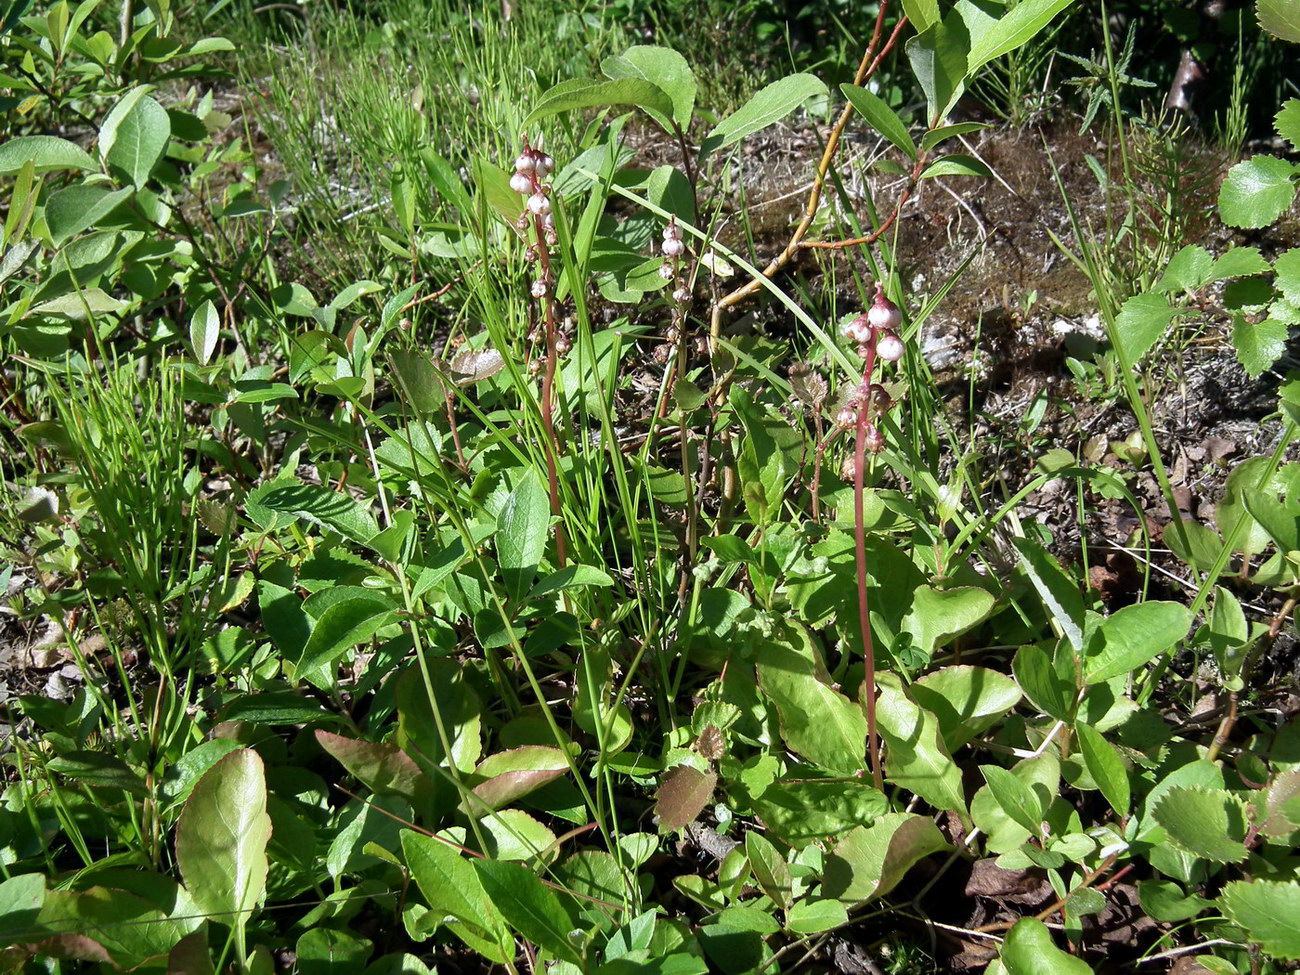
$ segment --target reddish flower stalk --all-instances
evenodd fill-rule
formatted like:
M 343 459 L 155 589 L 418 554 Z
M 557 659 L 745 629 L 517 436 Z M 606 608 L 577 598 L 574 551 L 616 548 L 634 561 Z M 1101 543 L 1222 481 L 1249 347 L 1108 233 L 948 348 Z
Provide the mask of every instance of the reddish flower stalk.
M 859 386 L 841 411 L 840 423 L 852 419 L 855 426 L 853 469 L 855 520 L 855 543 L 860 631 L 864 658 L 864 676 L 861 694 L 867 719 L 868 763 L 875 787 L 883 788 L 883 771 L 880 762 L 876 707 L 877 689 L 875 652 L 869 617 L 864 491 L 866 452 L 877 453 L 884 447 L 884 437 L 871 420 L 872 410 L 878 415 L 888 408 L 890 401 L 885 389 L 873 382 L 877 360 L 896 361 L 903 355 L 903 346 L 895 331 L 901 321 L 901 312 L 883 296 L 883 290 L 878 284 L 875 300 L 868 312 L 845 325 L 843 333 L 859 344 L 859 351 L 864 361 L 863 377 Z M 856 417 L 845 415 L 856 408 Z
M 545 353 L 542 363 L 542 381 L 540 397 L 541 418 L 547 442 L 546 453 L 549 495 L 552 513 L 557 519 L 555 530 L 557 567 L 564 568 L 567 562 L 567 547 L 558 482 L 559 442 L 554 429 L 554 388 L 557 362 L 568 346 L 568 338 L 560 333 L 557 321 L 554 293 L 554 277 L 550 262 L 549 247 L 556 239 L 549 197 L 551 187 L 544 181 L 554 168 L 554 160 L 541 150 L 533 149 L 525 138 L 524 148 L 516 161 L 516 171 L 509 182 L 513 190 L 527 196 L 526 209 L 520 218 L 521 229 L 532 225 L 537 242 L 529 248 L 530 256 L 536 259 L 540 272 L 531 292 L 543 305 Z

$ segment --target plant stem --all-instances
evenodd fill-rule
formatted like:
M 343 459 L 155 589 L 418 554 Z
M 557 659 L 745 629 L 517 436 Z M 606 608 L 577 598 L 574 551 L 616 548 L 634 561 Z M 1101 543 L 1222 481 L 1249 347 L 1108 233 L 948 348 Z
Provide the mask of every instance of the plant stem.
M 537 242 L 537 251 L 543 278 L 549 284 L 544 302 L 546 354 L 541 393 L 541 418 L 547 441 L 546 450 L 548 485 L 552 513 L 557 519 L 555 530 L 557 568 L 563 569 L 567 562 L 567 548 L 562 509 L 559 494 L 557 464 L 559 446 L 554 427 L 554 385 L 558 354 L 556 346 L 557 332 L 549 252 L 541 216 L 534 213 L 533 221 Z
M 855 441 L 854 486 L 856 560 L 860 628 L 865 666 L 862 693 L 867 722 L 868 762 L 876 789 L 883 788 L 883 778 L 879 760 L 879 747 L 876 719 L 876 703 L 877 691 L 875 655 L 869 617 L 864 499 L 865 445 L 867 423 L 873 397 L 865 395 L 858 412 Z M 869 389 L 875 365 L 875 345 L 868 345 L 864 371 L 864 387 Z

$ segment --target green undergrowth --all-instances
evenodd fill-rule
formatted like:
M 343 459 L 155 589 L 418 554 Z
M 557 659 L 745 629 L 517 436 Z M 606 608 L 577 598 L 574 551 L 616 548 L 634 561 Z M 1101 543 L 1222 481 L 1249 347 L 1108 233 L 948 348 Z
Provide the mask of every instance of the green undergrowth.
M 1270 114 L 1279 149 L 1163 184 L 1155 177 L 1181 167 L 1179 134 L 1124 113 L 1119 46 L 1101 56 L 1117 155 L 1079 168 L 1107 182 L 1105 213 L 1080 213 L 1052 155 L 1063 199 L 1054 243 L 1090 285 L 1104 336 L 1076 374 L 1114 378 L 1097 397 L 1138 424 L 1109 465 L 1077 443 L 1042 438 L 1021 470 L 1002 469 L 943 399 L 920 343 L 980 250 L 920 289 L 902 280 L 911 199 L 997 177 L 970 146 L 992 123 L 951 118 L 965 90 L 1025 93 L 1070 5 L 1064 0 L 887 8 L 856 85 L 806 70 L 713 86 L 695 38 L 632 44 L 614 9 L 467 12 L 411 3 L 314 12 L 271 38 L 226 10 L 250 54 L 160 0 L 108 10 L 93 2 L 15 10 L 1 48 L 28 118 L 0 148 L 6 198 L 0 266 L 0 522 L 7 726 L 0 814 L 0 966 L 9 971 L 325 972 L 779 972 L 831 964 L 842 950 L 893 973 L 975 964 L 1009 975 L 1144 969 L 1186 954 L 1211 973 L 1286 972 L 1300 957 L 1300 723 L 1260 663 L 1293 640 L 1300 575 L 1300 377 L 1286 372 L 1300 303 L 1300 252 L 1267 235 L 1295 206 L 1300 99 Z M 1174 452 L 1154 414 L 1166 360 L 1197 328 L 1224 332 L 1223 348 L 1270 396 L 1263 453 L 1233 458 L 1212 516 L 1182 517 L 1167 470 Z M 807 166 L 818 196 L 785 253 L 745 218 L 744 156 L 783 124 L 818 132 Z M 1103 598 L 1086 545 L 1117 504 L 1141 527 L 1118 542 L 1148 567 L 1124 599 Z M 844 130 L 878 142 L 870 181 L 857 180 L 833 145 Z M 1028 497 L 1063 483 L 1068 525 L 1031 514 Z M 1289 22 L 1262 0 L 1259 20 L 1284 44 Z M 984 889 L 1037 891 L 1033 904 L 979 893 Z M 666 5 L 652 19 L 665 34 L 683 13 Z M 1176 202 L 1209 198 L 1196 222 Z

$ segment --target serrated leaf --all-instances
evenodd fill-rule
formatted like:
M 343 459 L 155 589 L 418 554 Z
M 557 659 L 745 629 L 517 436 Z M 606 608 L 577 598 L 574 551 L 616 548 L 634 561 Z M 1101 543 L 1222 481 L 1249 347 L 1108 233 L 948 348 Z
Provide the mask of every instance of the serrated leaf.
M 1293 305 L 1300 305 L 1300 246 L 1289 250 L 1280 255 L 1274 262 L 1274 268 L 1276 272 L 1275 285 L 1285 300 Z
M 1285 353 L 1289 330 L 1287 326 L 1281 322 L 1270 319 L 1257 323 L 1251 323 L 1244 315 L 1236 314 L 1234 320 L 1231 336 L 1233 348 L 1241 365 L 1251 378 L 1256 378 L 1271 367 Z
M 345 537 L 364 544 L 380 532 L 378 524 L 371 512 L 345 492 L 332 490 L 322 485 L 306 484 L 294 481 L 275 481 L 260 487 L 249 494 L 247 504 L 251 507 L 254 503 L 272 511 L 284 513 L 339 533 Z
M 1171 306 L 1166 295 L 1155 293 L 1147 293 L 1134 296 L 1125 301 L 1115 321 L 1116 341 L 1129 365 L 1137 365 L 1141 359 L 1160 339 L 1171 322 L 1181 312 Z
M 1261 28 L 1279 38 L 1294 43 L 1300 43 L 1300 6 L 1293 0 L 1256 0 L 1256 15 Z
M 1270 270 L 1270 266 L 1256 247 L 1233 246 L 1217 258 L 1212 269 L 1212 281 L 1262 274 Z
M 1163 292 L 1194 290 L 1209 282 L 1214 260 L 1206 249 L 1197 245 L 1187 245 L 1178 251 L 1170 261 L 1156 286 L 1156 290 Z
M 252 749 L 242 749 L 226 755 L 208 770 L 194 787 L 177 823 L 175 858 L 185 885 L 198 909 L 235 928 L 241 957 L 244 953 L 244 927 L 264 895 L 268 868 L 267 845 L 271 835 L 271 819 L 267 812 L 267 795 L 262 758 Z
M 1292 181 L 1295 174 L 1295 166 L 1285 160 L 1269 155 L 1257 155 L 1233 166 L 1221 185 L 1218 202 L 1221 218 L 1230 226 L 1242 228 L 1258 228 L 1273 223 L 1288 209 L 1295 196 L 1296 188 Z
M 1300 99 L 1292 98 L 1285 101 L 1275 117 L 1275 125 L 1277 134 L 1290 143 L 1294 151 L 1300 151 Z
M 1286 840 L 1294 833 L 1300 830 L 1300 768 L 1292 768 L 1279 774 L 1268 789 L 1263 813 L 1261 817 L 1260 832 L 1272 839 Z
M 1243 802 L 1225 791 L 1183 786 L 1176 786 L 1165 791 L 1153 808 L 1153 817 L 1164 830 L 1172 843 L 1189 853 L 1217 863 L 1239 862 L 1247 857 L 1247 851 L 1242 842 L 1246 829 L 1246 811 Z
M 878 133 L 893 145 L 911 158 L 916 159 L 918 154 L 916 145 L 903 122 L 884 100 L 866 88 L 844 83 L 841 88 L 847 99 Z
M 1278 882 L 1258 880 L 1253 882 L 1235 881 L 1227 884 L 1220 898 L 1220 903 L 1229 918 L 1246 931 L 1249 940 L 1261 945 L 1270 956 L 1291 961 L 1300 960 L 1300 885 L 1295 882 Z
M 720 121 L 704 140 L 700 152 L 704 156 L 733 144 L 787 116 L 813 96 L 826 94 L 827 88 L 822 81 L 811 74 L 799 73 L 775 81 L 761 89 L 737 110 Z

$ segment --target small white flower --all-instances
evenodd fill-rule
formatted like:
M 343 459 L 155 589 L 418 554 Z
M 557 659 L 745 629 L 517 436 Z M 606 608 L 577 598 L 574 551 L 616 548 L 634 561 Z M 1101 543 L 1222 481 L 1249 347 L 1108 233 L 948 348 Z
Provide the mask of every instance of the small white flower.
M 879 338 L 877 346 L 877 354 L 886 361 L 895 362 L 901 359 L 904 354 L 904 345 L 900 338 L 892 332 L 886 332 Z
M 668 257 L 679 257 L 685 250 L 685 245 L 680 239 L 674 238 L 665 238 L 661 246 L 663 254 Z
M 528 198 L 527 205 L 529 210 L 533 213 L 539 215 L 544 215 L 550 212 L 551 206 L 550 202 L 546 195 L 541 192 L 537 192 Z
M 532 192 L 532 182 L 528 176 L 521 172 L 516 172 L 510 179 L 510 186 L 512 190 L 522 195 Z

